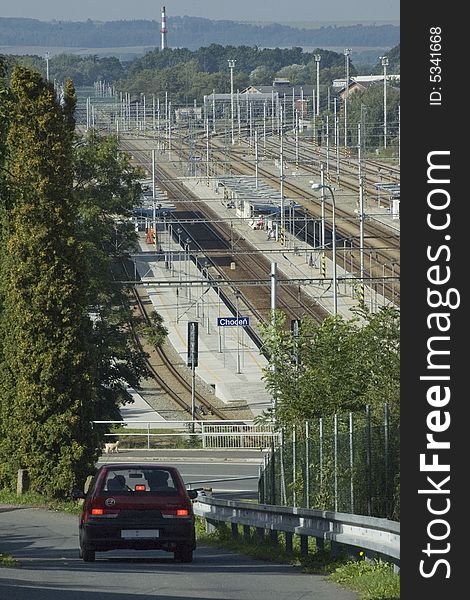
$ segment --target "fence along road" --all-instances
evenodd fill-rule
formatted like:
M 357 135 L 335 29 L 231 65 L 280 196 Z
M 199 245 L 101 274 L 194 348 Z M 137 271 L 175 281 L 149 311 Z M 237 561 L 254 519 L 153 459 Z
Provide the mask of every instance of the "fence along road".
M 357 556 L 360 551 L 365 551 L 366 555 L 373 556 L 378 555 L 393 563 L 398 570 L 400 562 L 400 524 L 389 520 L 320 510 L 249 504 L 243 502 L 227 501 L 211 498 L 206 498 L 200 495 L 195 505 L 195 513 L 204 517 L 210 528 L 225 523 L 230 524 L 233 537 L 239 537 L 239 526 L 243 526 L 244 536 L 251 537 L 251 528 L 255 528 L 257 539 L 264 540 L 266 529 L 271 535 L 271 541 L 277 544 L 277 533 L 286 532 L 286 551 L 292 551 L 292 539 L 294 534 L 299 534 L 301 542 L 301 551 L 303 555 L 308 555 L 308 537 L 315 537 L 317 546 L 323 550 L 325 541 L 330 541 L 333 555 L 339 553 L 341 546 L 345 547 L 351 556 Z

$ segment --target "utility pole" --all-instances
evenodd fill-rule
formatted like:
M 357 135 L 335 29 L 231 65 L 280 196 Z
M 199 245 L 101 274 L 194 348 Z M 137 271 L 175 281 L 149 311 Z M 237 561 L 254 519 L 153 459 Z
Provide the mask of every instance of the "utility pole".
M 234 90 L 233 71 L 235 67 L 236 61 L 235 59 L 228 59 L 228 65 L 230 70 L 231 88 L 231 142 L 233 146 L 235 144 L 234 133 Z
M 46 67 L 46 80 L 48 81 L 50 80 L 49 65 L 50 53 L 48 52 L 45 53 Z
M 384 77 L 384 149 L 388 148 L 387 147 L 387 66 L 389 65 L 389 61 L 388 57 L 384 56 L 381 59 L 381 63 L 383 67 Z
M 319 68 L 321 59 L 321 55 L 320 54 L 316 54 L 315 53 L 314 58 L 316 65 L 316 113 L 318 116 L 319 112 L 320 105 L 319 84 Z
M 345 125 L 344 140 L 344 145 L 346 149 L 348 144 L 347 141 L 347 105 L 349 93 L 349 58 L 351 53 L 351 49 L 347 48 L 344 50 L 344 54 L 346 61 L 346 86 L 344 106 L 344 121 Z

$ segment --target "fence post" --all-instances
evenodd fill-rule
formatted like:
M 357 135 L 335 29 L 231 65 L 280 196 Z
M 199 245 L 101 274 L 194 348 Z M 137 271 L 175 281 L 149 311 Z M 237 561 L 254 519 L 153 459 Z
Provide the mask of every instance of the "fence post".
M 281 479 L 280 484 L 280 501 L 281 505 L 286 505 L 287 503 L 286 484 L 285 479 L 284 456 L 284 427 L 281 430 L 281 441 L 279 449 L 280 461 L 280 475 Z
M 150 422 L 147 422 L 147 449 L 150 449 Z
M 269 459 L 267 454 L 265 454 L 263 458 L 264 464 L 264 502 L 268 504 L 269 504 L 269 484 Z
M 258 478 L 259 482 L 258 487 L 258 502 L 259 504 L 263 504 L 265 502 L 264 497 L 264 468 L 263 470 L 264 462 L 264 456 L 263 458 L 263 463 L 260 463 L 258 471 Z
M 307 420 L 305 423 L 305 462 L 306 466 L 305 479 L 305 504 L 308 509 L 310 505 L 310 489 L 309 491 L 310 485 L 310 459 L 309 436 L 309 424 Z
M 271 446 L 271 501 L 274 506 L 276 503 L 276 496 L 275 481 L 276 477 L 275 460 L 275 456 L 274 439 L 272 439 Z
M 353 450 L 354 452 L 353 443 L 353 415 L 351 411 L 349 414 L 349 434 L 350 456 L 350 510 L 353 515 L 354 513 L 354 455 Z
M 335 511 L 338 511 L 338 424 L 337 413 L 334 416 L 334 501 Z
M 201 423 L 201 427 L 202 445 L 203 449 L 207 448 L 206 447 L 205 428 L 205 423 L 203 420 Z
M 366 407 L 366 457 L 367 479 L 367 506 L 368 516 L 371 516 L 372 512 L 372 477 L 371 442 L 371 422 L 370 407 L 368 404 Z
M 323 421 L 321 417 L 319 419 L 319 462 L 320 480 L 320 484 L 321 490 L 323 493 Z
M 388 403 L 385 403 L 384 408 L 384 457 L 385 465 L 384 463 L 385 471 L 385 513 L 388 519 L 390 517 L 390 510 L 391 504 L 389 495 L 389 427 L 389 408 Z
M 297 506 L 296 491 L 296 426 L 297 425 L 293 424 L 292 431 L 292 480 L 293 484 L 292 488 L 293 494 L 293 507 Z

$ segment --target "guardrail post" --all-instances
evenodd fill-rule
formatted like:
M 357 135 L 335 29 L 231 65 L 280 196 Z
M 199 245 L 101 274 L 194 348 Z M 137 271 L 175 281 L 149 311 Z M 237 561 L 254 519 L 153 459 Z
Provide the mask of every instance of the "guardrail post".
M 278 535 L 278 531 L 274 530 L 270 530 L 270 541 L 272 545 L 277 546 L 279 542 Z
M 211 520 L 207 518 L 205 519 L 206 523 L 206 533 L 213 533 L 217 530 L 218 522 L 216 521 Z
M 251 529 L 249 525 L 243 525 L 243 536 L 246 541 L 249 541 L 251 538 Z
M 319 551 L 324 551 L 325 544 L 324 543 L 324 538 L 320 537 L 317 537 L 315 538 L 316 542 L 316 546 Z
M 263 543 L 265 540 L 265 532 L 264 528 L 260 527 L 256 527 L 256 538 L 259 543 Z
M 148 422 L 147 425 L 147 449 L 150 449 L 150 422 Z
M 293 534 L 290 532 L 286 532 L 285 535 L 285 549 L 287 553 L 292 553 L 293 551 Z
M 308 536 L 300 534 L 300 552 L 301 556 L 308 556 Z
M 331 541 L 331 554 L 332 558 L 337 558 L 340 556 L 341 552 L 341 546 L 338 542 L 334 541 Z
M 231 523 L 231 528 L 232 536 L 234 539 L 238 539 L 239 536 L 238 525 L 237 523 Z

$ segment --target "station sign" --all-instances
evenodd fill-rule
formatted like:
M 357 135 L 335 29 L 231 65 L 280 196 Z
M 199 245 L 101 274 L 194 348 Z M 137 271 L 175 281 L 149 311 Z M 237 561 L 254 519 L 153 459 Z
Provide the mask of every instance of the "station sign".
M 249 326 L 249 317 L 217 317 L 217 326 L 240 326 L 245 327 Z
M 187 366 L 193 368 L 198 366 L 198 322 L 188 322 L 188 329 L 187 358 Z

